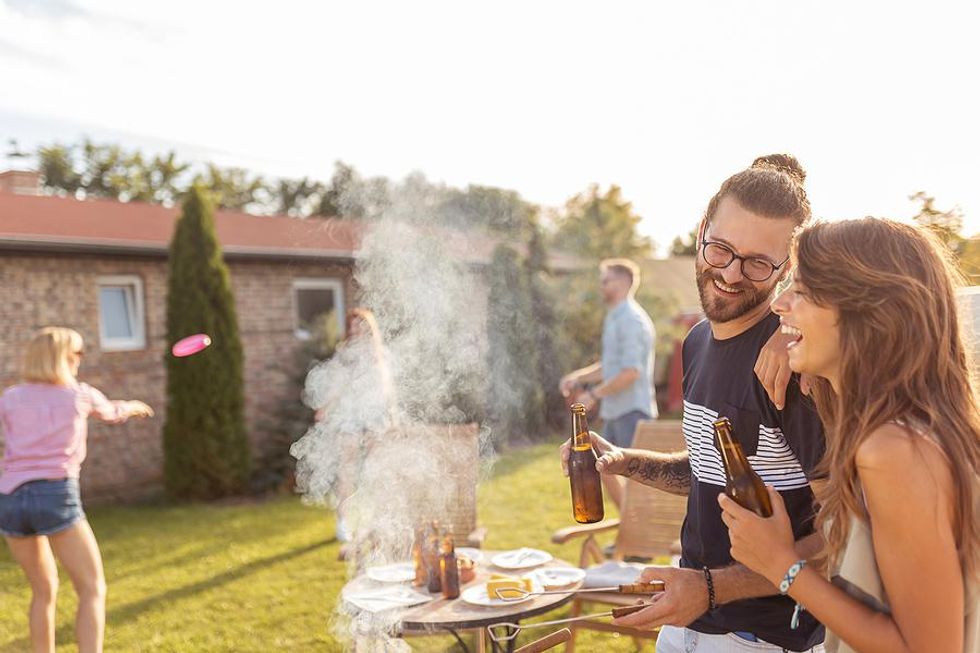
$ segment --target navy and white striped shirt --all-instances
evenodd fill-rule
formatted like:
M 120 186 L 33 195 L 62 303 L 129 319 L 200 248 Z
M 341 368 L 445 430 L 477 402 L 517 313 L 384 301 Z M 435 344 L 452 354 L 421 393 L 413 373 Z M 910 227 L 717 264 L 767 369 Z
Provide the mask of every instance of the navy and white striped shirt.
M 779 325 L 778 316 L 771 314 L 744 333 L 726 340 L 715 340 L 707 320 L 696 325 L 688 335 L 683 346 L 684 386 L 684 407 L 683 428 L 692 470 L 692 486 L 688 501 L 688 511 L 682 531 L 682 566 L 690 568 L 716 568 L 732 564 L 728 534 L 716 499 L 725 486 L 722 459 L 714 437 L 713 422 L 721 416 L 727 417 L 750 463 L 763 481 L 779 490 L 785 502 L 797 540 L 813 531 L 814 503 L 808 479 L 824 453 L 823 429 L 810 401 L 801 394 L 796 376 L 791 380 L 783 411 L 777 410 L 752 370 L 760 351 Z M 711 635 L 745 630 L 768 642 L 792 650 L 804 650 L 823 640 L 823 629 L 813 617 L 804 612 L 797 630 L 790 629 L 790 619 L 795 605 L 791 598 L 776 596 L 731 602 L 709 612 L 688 627 Z

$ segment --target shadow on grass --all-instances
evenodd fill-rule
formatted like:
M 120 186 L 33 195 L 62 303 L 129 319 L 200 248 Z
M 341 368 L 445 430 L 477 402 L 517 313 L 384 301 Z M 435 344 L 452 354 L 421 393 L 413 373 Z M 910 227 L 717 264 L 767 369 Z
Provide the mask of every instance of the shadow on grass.
M 137 574 L 145 575 L 165 567 L 183 567 L 221 551 L 227 550 L 227 543 L 219 542 L 208 546 L 202 546 L 182 554 L 160 558 L 149 564 L 143 565 L 131 571 L 111 575 L 110 582 L 119 582 Z M 337 542 L 336 535 L 318 544 L 317 546 L 328 546 Z M 264 539 L 269 539 L 276 534 L 270 534 L 264 538 L 252 538 L 251 543 Z
M 144 599 L 116 607 L 111 607 L 107 610 L 106 623 L 110 627 L 133 620 L 160 603 L 178 601 L 196 594 L 222 586 L 272 566 L 285 562 L 330 545 L 335 542 L 334 538 L 313 543 L 299 548 L 258 559 L 207 579 L 150 596 Z M 66 623 L 58 627 L 56 633 L 56 641 L 65 642 L 74 635 L 74 623 Z M 28 650 L 30 646 L 29 636 L 6 644 L 5 649 L 15 651 Z

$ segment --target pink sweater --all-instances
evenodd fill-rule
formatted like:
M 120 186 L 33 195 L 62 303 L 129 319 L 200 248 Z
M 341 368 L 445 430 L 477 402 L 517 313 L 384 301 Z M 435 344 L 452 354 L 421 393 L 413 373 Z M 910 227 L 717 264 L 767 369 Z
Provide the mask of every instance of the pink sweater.
M 87 431 L 87 418 L 91 415 L 109 423 L 118 423 L 126 420 L 122 401 L 110 401 L 98 390 L 84 383 L 71 386 L 48 384 L 23 384 L 10 387 L 0 395 L 0 420 L 5 436 L 3 461 L 0 465 L 0 492 L 8 494 L 27 481 L 47 479 L 78 478 L 81 464 L 86 455 Z

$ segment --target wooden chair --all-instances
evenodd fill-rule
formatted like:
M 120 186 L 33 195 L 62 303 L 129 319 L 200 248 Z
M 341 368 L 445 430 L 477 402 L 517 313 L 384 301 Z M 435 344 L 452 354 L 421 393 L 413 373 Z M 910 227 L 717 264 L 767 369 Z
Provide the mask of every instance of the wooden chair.
M 456 546 L 464 546 L 482 548 L 487 531 L 478 525 L 476 492 L 480 467 L 479 453 L 479 426 L 474 423 L 452 425 L 426 426 L 427 433 L 444 441 L 435 454 L 440 458 L 440 465 L 445 471 L 445 476 L 440 481 L 446 488 L 446 494 L 455 498 L 450 507 L 450 522 Z
M 580 525 L 560 530 L 553 535 L 552 541 L 557 544 L 563 544 L 577 538 L 583 538 L 579 560 L 580 567 L 585 568 L 604 562 L 606 558 L 595 539 L 596 535 L 616 530 L 616 538 L 612 555 L 613 560 L 621 561 L 627 558 L 651 558 L 680 552 L 679 534 L 686 512 L 686 497 L 666 493 L 634 481 L 627 481 L 620 519 L 605 519 L 595 524 Z M 654 420 L 639 423 L 634 436 L 633 448 L 669 452 L 684 450 L 686 446 L 680 421 Z M 591 603 L 606 606 L 633 605 L 638 597 L 613 593 L 587 593 L 577 595 L 572 603 L 571 616 L 580 616 Z M 575 622 L 572 628 L 573 638 L 567 643 L 566 652 L 574 651 L 574 636 L 576 627 L 625 634 L 635 638 L 638 649 L 642 647 L 642 639 L 656 639 L 657 631 L 641 630 L 616 626 L 606 621 Z
M 378 455 L 379 461 L 373 466 L 385 474 L 388 482 L 396 489 L 401 481 L 410 485 L 418 493 L 417 500 L 410 508 L 419 510 L 417 518 L 438 519 L 441 527 L 451 532 L 457 546 L 482 547 L 485 537 L 485 529 L 479 527 L 477 513 L 477 487 L 480 470 L 480 432 L 477 423 L 463 424 L 422 424 L 404 425 L 394 428 L 385 440 L 375 446 L 375 452 L 369 455 Z M 414 447 L 416 442 L 423 442 L 426 454 L 423 461 L 416 456 L 407 458 L 403 452 Z M 430 487 L 421 487 L 418 481 L 422 478 L 439 479 Z

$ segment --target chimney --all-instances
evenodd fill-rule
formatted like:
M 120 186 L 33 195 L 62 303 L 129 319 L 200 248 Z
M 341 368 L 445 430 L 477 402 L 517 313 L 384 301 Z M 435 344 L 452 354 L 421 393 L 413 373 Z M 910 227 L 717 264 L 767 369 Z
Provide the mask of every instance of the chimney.
M 24 195 L 41 195 L 41 190 L 40 175 L 37 171 L 23 170 L 8 170 L 0 173 L 0 192 L 5 192 Z

